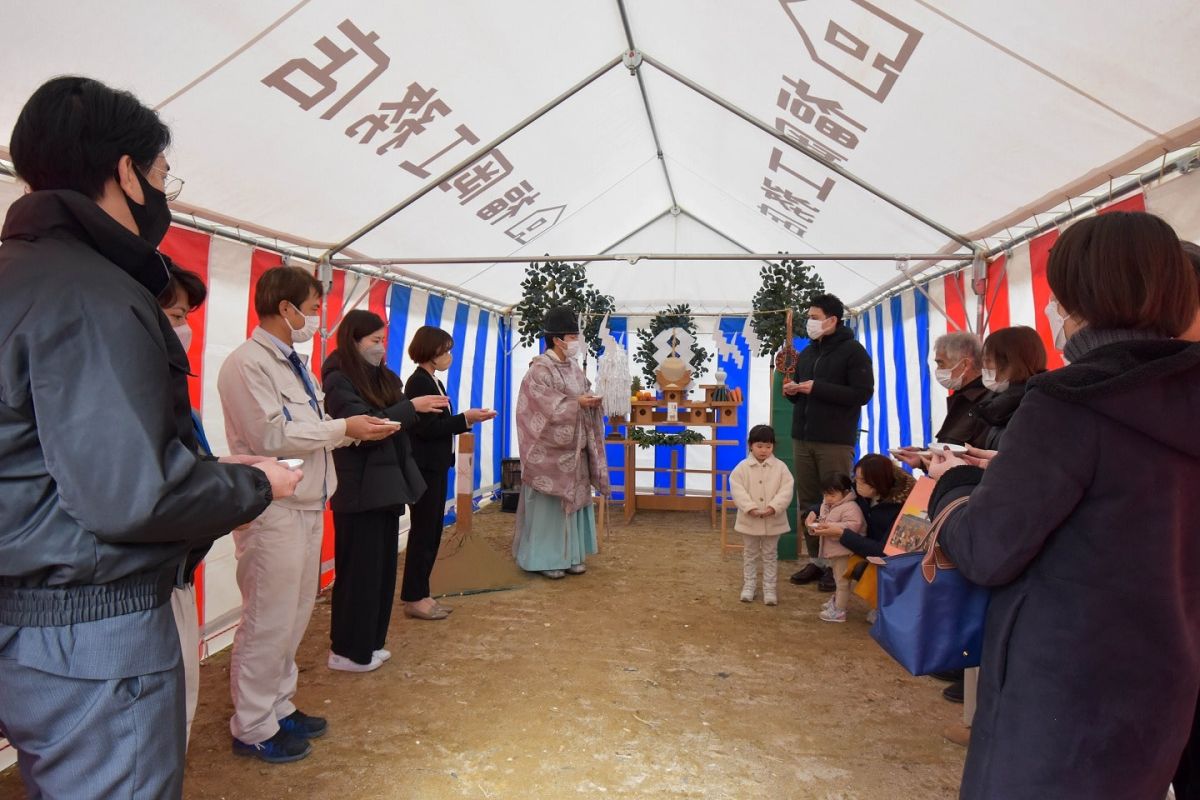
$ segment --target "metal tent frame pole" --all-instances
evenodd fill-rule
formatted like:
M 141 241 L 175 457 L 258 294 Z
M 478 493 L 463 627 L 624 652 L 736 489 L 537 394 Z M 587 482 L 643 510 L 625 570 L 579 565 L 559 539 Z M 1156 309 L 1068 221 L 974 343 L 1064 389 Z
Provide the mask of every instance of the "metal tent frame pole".
M 1153 183 L 1175 173 L 1185 174 L 1200 168 L 1200 147 L 1156 170 L 1151 170 L 1124 184 L 1112 189 L 1105 195 L 1098 196 L 1055 217 L 1049 221 L 984 252 L 983 259 L 990 260 L 1001 254 L 1012 250 L 1066 223 L 1088 214 L 1125 196 L 1141 190 Z M 904 291 L 904 278 L 894 280 L 880 288 L 878 294 L 858 299 L 854 305 L 856 309 L 872 307 Z M 920 280 L 926 283 L 959 271 L 973 263 L 971 258 L 943 255 L 936 261 L 945 261 L 955 259 L 955 263 L 921 276 Z
M 551 255 L 535 256 L 489 256 L 368 258 L 336 259 L 330 262 L 336 268 L 346 268 L 353 266 L 378 266 L 495 263 L 539 263 L 551 261 L 588 262 L 609 262 L 624 261 L 634 264 L 640 261 L 757 261 L 772 262 L 797 259 L 807 261 L 895 261 L 907 259 L 913 260 L 938 261 L 962 258 L 956 255 L 934 254 L 861 253 L 823 253 L 805 254 L 783 253 L 617 253 Z
M 393 207 L 332 247 L 321 256 L 322 260 L 328 260 L 351 245 L 424 196 L 441 184 L 449 180 L 466 168 L 570 98 L 621 63 L 621 56 L 617 56 L 516 124 L 478 149 Z
M 671 201 L 672 208 L 679 207 L 670 175 L 665 160 L 654 117 L 652 113 L 644 80 L 638 67 L 640 63 L 640 54 L 634 42 L 632 30 L 624 0 L 616 0 L 624 30 L 628 47 L 628 53 L 623 57 L 623 61 L 637 80 L 640 94 L 650 128 L 652 137 Z
M 678 82 L 747 122 L 777 140 L 858 186 L 881 200 L 954 241 L 974 251 L 978 248 L 971 240 L 930 218 L 820 155 L 783 134 L 727 100 L 664 64 L 646 53 L 641 52 L 642 60 Z

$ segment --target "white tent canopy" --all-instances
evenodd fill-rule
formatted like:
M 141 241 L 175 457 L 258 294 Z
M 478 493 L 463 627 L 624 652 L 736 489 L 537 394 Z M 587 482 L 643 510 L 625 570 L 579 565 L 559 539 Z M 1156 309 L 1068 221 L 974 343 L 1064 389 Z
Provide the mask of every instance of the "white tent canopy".
M 690 0 L 489 3 L 476 0 L 387 4 L 325 0 L 151 4 L 125 0 L 96 5 L 52 0 L 10 8 L 0 65 L 7 85 L 0 103 L 0 131 L 10 131 L 22 104 L 35 87 L 55 73 L 82 73 L 131 90 L 160 111 L 173 130 L 172 170 L 188 182 L 178 208 L 294 244 L 336 243 L 410 197 L 426 193 L 351 245 L 353 254 L 372 258 L 489 257 L 621 252 L 768 253 L 971 253 L 966 247 L 1200 138 L 1200 18 L 1187 3 L 1066 0 L 1054 3 L 757 0 L 751 3 Z M 635 314 L 681 300 L 709 312 L 748 310 L 760 263 L 750 262 L 593 262 L 592 280 Z M 523 263 L 408 264 L 403 271 L 508 306 L 519 300 Z M 818 262 L 827 287 L 851 303 L 875 296 L 898 277 L 891 262 Z M 557 100 L 555 106 L 492 149 L 486 146 Z M 635 77 L 620 58 L 632 46 L 642 55 Z

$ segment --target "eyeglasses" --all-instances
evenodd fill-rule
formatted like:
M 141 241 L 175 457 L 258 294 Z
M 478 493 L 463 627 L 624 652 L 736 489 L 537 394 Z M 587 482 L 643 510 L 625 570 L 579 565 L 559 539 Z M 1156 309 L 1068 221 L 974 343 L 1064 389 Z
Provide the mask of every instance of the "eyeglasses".
M 182 179 L 171 175 L 164 169 L 151 165 L 150 169 L 156 172 L 161 172 L 163 176 L 163 191 L 168 201 L 173 201 L 178 198 L 182 190 L 184 183 Z

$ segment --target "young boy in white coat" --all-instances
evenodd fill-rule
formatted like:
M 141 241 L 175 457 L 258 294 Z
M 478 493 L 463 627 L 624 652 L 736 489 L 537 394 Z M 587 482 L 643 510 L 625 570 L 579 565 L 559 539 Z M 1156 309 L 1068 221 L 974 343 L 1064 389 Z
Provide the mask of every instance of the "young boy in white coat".
M 752 602 L 756 593 L 757 563 L 761 555 L 763 579 L 763 600 L 766 605 L 777 605 L 777 547 L 780 536 L 790 530 L 786 512 L 793 499 L 794 481 L 788 466 L 773 456 L 775 433 L 769 425 L 756 425 L 748 432 L 749 455 L 730 474 L 730 489 L 738 511 L 734 529 L 743 534 L 743 567 L 744 581 L 740 601 Z

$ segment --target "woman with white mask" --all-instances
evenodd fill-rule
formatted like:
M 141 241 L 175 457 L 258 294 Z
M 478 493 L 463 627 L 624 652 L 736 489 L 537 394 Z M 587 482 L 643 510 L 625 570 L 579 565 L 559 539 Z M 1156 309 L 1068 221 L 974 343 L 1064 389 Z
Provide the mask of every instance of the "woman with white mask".
M 400 431 L 387 439 L 333 451 L 339 486 L 331 499 L 335 530 L 335 581 L 332 596 L 329 668 L 342 671 L 370 671 L 391 657 L 385 646 L 394 597 L 397 572 L 400 515 L 423 495 L 427 486 L 413 457 L 413 443 L 409 434 L 420 413 L 434 411 L 447 405 L 444 397 L 407 398 L 400 377 L 385 364 L 386 322 L 373 312 L 355 309 L 347 313 L 337 326 L 337 350 L 326 359 L 322 371 L 326 408 L 334 419 L 366 414 L 399 424 Z
M 576 315 L 569 307 L 549 308 L 543 319 L 543 336 L 547 351 L 533 359 L 520 387 L 516 415 L 522 471 L 522 480 L 512 552 L 518 566 L 527 571 L 539 572 L 552 580 L 586 572 L 585 556 L 598 552 L 592 487 L 607 495 L 609 490 L 608 472 L 604 449 L 601 398 L 593 393 L 578 359 L 584 344 Z
M 424 620 L 443 620 L 453 609 L 439 603 L 431 596 L 430 577 L 438 555 L 443 529 L 449 482 L 448 475 L 455 462 L 454 436 L 469 431 L 472 425 L 495 418 L 497 412 L 484 408 L 474 408 L 455 414 L 443 383 L 437 377 L 437 372 L 445 373 L 452 367 L 454 339 L 448 332 L 433 326 L 423 326 L 416 331 L 408 347 L 408 355 L 418 365 L 405 384 L 405 394 L 415 402 L 436 396 L 446 404 L 433 412 L 419 414 L 409 431 L 414 441 L 414 457 L 428 489 L 411 507 L 410 525 L 401 595 L 407 617 Z
M 983 471 L 955 456 L 936 453 L 929 473 L 939 481 L 928 504 L 931 516 L 947 513 L 938 545 L 965 579 L 992 587 L 982 648 L 978 701 L 960 796 L 1010 800 L 1162 797 L 1174 774 L 1192 728 L 1200 682 L 1200 541 L 1195 532 L 1200 500 L 1194 488 L 1200 473 L 1200 347 L 1178 339 L 1198 312 L 1197 280 L 1174 231 L 1162 220 L 1146 213 L 1112 212 L 1079 221 L 1064 231 L 1051 251 L 1047 269 L 1068 366 L 1032 378 L 1019 411 L 1006 429 L 1001 451 Z M 948 507 L 963 496 L 967 505 Z
M 1047 356 L 1040 337 L 1034 329 L 1023 326 L 1015 326 L 994 331 L 984 342 L 982 380 L 985 386 L 993 395 L 980 402 L 970 414 L 988 427 L 980 449 L 998 450 L 1007 425 L 1017 411 L 1025 394 L 1027 380 L 1046 371 Z
M 210 550 L 211 545 L 190 552 L 185 567 L 184 585 L 172 590 L 171 605 L 180 637 L 184 669 L 186 727 L 188 739 L 198 703 L 200 631 L 194 581 L 196 569 Z M 164 256 L 170 276 L 169 284 L 157 298 L 185 353 L 190 351 L 193 340 L 193 332 L 188 321 L 189 315 L 203 304 L 207 296 L 207 289 L 202 279 L 194 272 L 180 268 Z M 193 427 L 199 454 L 207 457 L 212 455 L 199 415 L 192 409 Z

